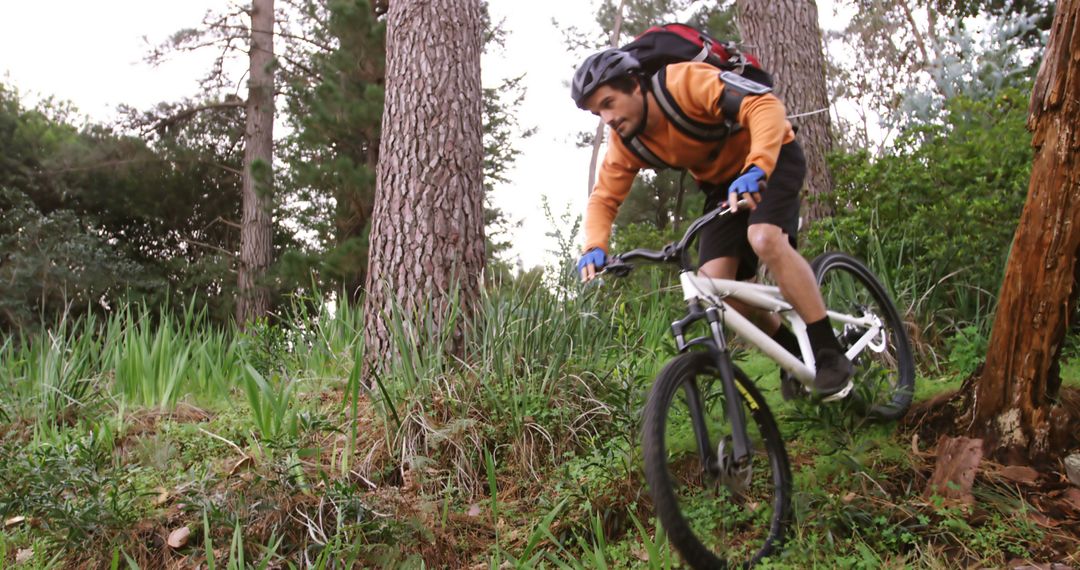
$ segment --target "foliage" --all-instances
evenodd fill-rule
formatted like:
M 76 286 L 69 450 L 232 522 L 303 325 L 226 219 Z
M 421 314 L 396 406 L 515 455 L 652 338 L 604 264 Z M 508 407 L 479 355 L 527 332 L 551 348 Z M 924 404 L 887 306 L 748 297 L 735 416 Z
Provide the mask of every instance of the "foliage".
M 948 104 L 944 124 L 917 126 L 904 133 L 892 153 L 875 159 L 865 152 L 833 156 L 832 168 L 836 185 L 830 200 L 835 217 L 810 229 L 810 246 L 803 250 L 809 256 L 827 249 L 843 249 L 872 262 L 873 268 L 889 285 L 902 310 L 928 327 L 927 335 L 946 334 L 972 324 L 978 326 L 991 314 L 1016 223 L 1026 195 L 1031 165 L 1030 135 L 1025 131 L 1026 101 L 1023 90 L 1009 89 L 988 100 L 955 99 Z
M 385 23 L 376 16 L 368 0 L 305 0 L 296 3 L 296 18 L 308 41 L 295 46 L 286 46 L 287 58 L 307 63 L 285 69 L 286 117 L 294 132 L 284 141 L 284 158 L 289 167 L 288 187 L 292 196 L 291 216 L 312 234 L 311 246 L 293 251 L 280 268 L 302 281 L 311 269 L 321 276 L 319 286 L 325 290 L 344 290 L 352 302 L 365 282 L 369 226 L 375 198 L 376 167 L 383 108 L 385 64 Z
M 680 302 L 656 273 L 640 272 L 641 282 L 607 282 L 600 288 L 547 288 L 541 275 L 527 274 L 491 282 L 467 334 L 468 351 L 461 360 L 449 359 L 437 344 L 414 344 L 410 324 L 394 314 L 391 328 L 411 357 L 383 374 L 369 392 L 361 384 L 354 352 L 363 323 L 357 308 L 344 303 L 312 313 L 310 300 L 300 299 L 278 319 L 243 332 L 215 327 L 197 310 L 175 315 L 128 307 L 117 318 L 75 320 L 50 334 L 0 344 L 0 453 L 0 516 L 33 518 L 34 523 L 0 531 L 0 549 L 9 554 L 33 546 L 36 559 L 89 560 L 104 567 L 115 552 L 143 568 L 165 565 L 159 537 L 184 524 L 193 530 L 189 545 L 171 554 L 224 567 L 241 559 L 282 565 L 334 560 L 370 567 L 417 565 L 460 567 L 507 563 L 514 567 L 611 568 L 675 568 L 679 560 L 653 520 L 641 476 L 638 438 L 641 407 L 653 376 L 673 351 L 667 328 Z M 921 469 L 907 453 L 909 439 L 892 436 L 893 426 L 873 426 L 846 408 L 781 403 L 774 367 L 763 358 L 745 355 L 739 363 L 756 381 L 779 416 L 796 469 L 797 517 L 792 547 L 770 565 L 806 567 L 841 561 L 856 568 L 963 560 L 998 566 L 1008 557 L 1033 555 L 1046 538 L 1022 515 L 1027 507 L 1004 488 L 990 486 L 980 496 L 978 521 L 920 500 Z M 155 354 L 150 370 L 190 370 L 201 351 L 208 365 L 175 384 L 169 375 L 149 374 L 145 397 L 129 397 L 115 356 Z M 64 549 L 70 544 L 86 544 L 77 554 Z M 642 246 L 661 236 L 641 236 Z M 177 386 L 168 398 L 161 389 Z
M 844 142 L 853 147 L 882 149 L 896 134 L 925 122 L 938 122 L 948 102 L 955 97 L 983 98 L 998 96 L 1002 90 L 1019 87 L 1035 75 L 1044 38 L 1040 31 L 1048 29 L 1047 4 L 1041 1 L 1009 3 L 956 0 L 906 0 L 886 3 L 866 0 L 847 0 L 853 15 L 845 30 L 829 33 L 828 44 L 830 101 L 849 101 L 854 107 L 853 112 L 839 114 L 840 133 Z

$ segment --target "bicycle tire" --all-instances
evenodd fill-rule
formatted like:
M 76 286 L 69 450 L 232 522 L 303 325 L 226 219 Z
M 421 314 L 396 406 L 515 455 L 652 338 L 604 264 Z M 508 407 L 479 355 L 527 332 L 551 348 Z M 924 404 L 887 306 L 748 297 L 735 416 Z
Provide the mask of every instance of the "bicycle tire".
M 818 256 L 810 263 L 827 308 L 859 315 L 861 311 L 870 311 L 881 319 L 885 329 L 883 351 L 865 350 L 855 360 L 855 399 L 872 419 L 891 421 L 901 418 L 910 407 L 914 394 L 916 373 L 911 345 L 904 323 L 887 291 L 873 272 L 857 259 L 843 252 L 827 252 Z M 859 336 L 859 331 L 849 326 L 840 329 L 836 335 L 846 350 L 852 338 Z
M 750 482 L 748 495 L 757 498 L 758 491 L 771 496 L 768 501 L 749 502 L 746 509 L 738 505 L 738 501 L 729 495 L 727 502 L 711 496 L 710 486 L 720 493 L 727 491 L 702 473 L 696 489 L 692 480 L 674 475 L 671 468 L 687 458 L 700 457 L 696 446 L 689 452 L 675 450 L 679 445 L 672 442 L 679 427 L 667 425 L 678 413 L 671 413 L 680 389 L 692 382 L 696 387 L 699 377 L 716 386 L 714 393 L 704 392 L 701 400 L 706 410 L 711 405 L 723 411 L 723 392 L 713 357 L 707 352 L 695 351 L 676 356 L 658 375 L 645 406 L 643 425 L 643 449 L 646 479 L 649 486 L 655 512 L 673 544 L 687 563 L 694 569 L 725 568 L 734 563 L 749 566 L 776 552 L 782 544 L 790 517 L 792 484 L 788 457 L 776 422 L 763 397 L 742 371 L 733 366 L 735 381 L 743 403 L 743 408 L 756 453 L 751 456 L 753 465 L 760 465 L 761 459 L 768 462 L 768 472 Z M 719 512 L 730 518 L 719 521 L 721 527 L 733 520 L 731 536 L 703 531 L 694 514 Z M 740 531 L 736 525 L 740 517 L 768 519 L 768 526 L 750 521 Z M 725 412 L 718 423 L 715 418 L 711 427 L 730 430 Z M 680 501 L 676 490 L 687 492 L 688 497 L 700 494 L 692 503 Z M 748 532 L 757 533 L 752 540 L 761 544 L 747 548 Z M 710 434 L 710 446 L 715 446 L 723 436 L 712 439 Z M 691 510 L 691 517 L 687 516 L 683 509 Z M 699 526 L 695 529 L 690 517 Z

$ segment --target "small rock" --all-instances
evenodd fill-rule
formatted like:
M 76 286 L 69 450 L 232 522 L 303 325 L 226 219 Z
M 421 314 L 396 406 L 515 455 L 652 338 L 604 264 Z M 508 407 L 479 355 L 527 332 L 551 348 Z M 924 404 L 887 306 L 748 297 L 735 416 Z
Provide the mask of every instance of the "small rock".
M 1068 478 L 1075 486 L 1080 486 L 1080 453 L 1072 454 L 1066 457 L 1064 461 Z

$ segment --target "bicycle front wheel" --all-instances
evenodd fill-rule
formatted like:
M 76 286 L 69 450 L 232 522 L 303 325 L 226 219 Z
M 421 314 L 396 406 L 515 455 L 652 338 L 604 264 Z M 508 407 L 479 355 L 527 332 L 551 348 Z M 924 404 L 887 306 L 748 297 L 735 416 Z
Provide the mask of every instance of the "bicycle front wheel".
M 853 360 L 855 368 L 855 397 L 866 409 L 869 416 L 884 420 L 896 420 L 903 416 L 911 405 L 914 392 L 915 370 L 913 355 L 906 329 L 893 302 L 884 287 L 868 268 L 852 256 L 839 252 L 829 252 L 818 256 L 811 263 L 826 306 L 831 310 L 849 314 L 857 318 L 868 317 L 880 324 L 880 330 Z M 834 320 L 833 327 L 842 346 L 847 350 L 866 335 L 868 329 L 851 323 L 841 323 Z
M 645 470 L 656 514 L 673 544 L 691 567 L 698 569 L 754 564 L 777 550 L 785 533 L 790 508 L 791 478 L 787 455 L 777 425 L 761 394 L 741 370 L 733 367 L 735 382 L 752 449 L 745 463 L 740 465 L 733 460 L 732 429 L 725 403 L 726 399 L 713 357 L 707 352 L 691 352 L 676 357 L 660 373 L 652 389 L 644 412 L 643 443 Z

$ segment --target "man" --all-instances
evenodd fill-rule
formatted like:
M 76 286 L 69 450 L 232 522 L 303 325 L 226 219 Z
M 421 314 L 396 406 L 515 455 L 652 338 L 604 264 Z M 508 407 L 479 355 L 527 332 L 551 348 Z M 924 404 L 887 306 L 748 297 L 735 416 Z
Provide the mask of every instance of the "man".
M 661 69 L 651 81 L 643 76 L 640 63 L 630 53 L 612 48 L 588 57 L 573 77 L 572 96 L 578 106 L 600 116 L 613 133 L 585 214 L 585 249 L 577 266 L 584 283 L 593 279 L 605 264 L 612 223 L 638 171 L 657 163 L 688 170 L 707 195 L 705 211 L 746 198 L 749 206 L 703 229 L 699 239 L 700 273 L 713 278 L 748 280 L 755 276 L 759 260 L 764 261 L 784 295 L 805 322 L 818 369 L 811 389 L 822 399 L 841 399 L 851 390 L 852 367 L 834 335 L 811 267 L 794 248 L 798 225 L 801 187 L 805 176 L 805 160 L 781 101 L 765 87 L 733 75 L 701 62 L 673 63 Z M 784 348 L 799 355 L 797 340 L 774 313 L 756 314 L 736 302 L 732 305 L 752 318 Z M 703 128 L 725 125 L 736 125 L 723 137 L 711 136 L 702 140 Z M 802 387 L 784 374 L 782 386 L 785 397 L 794 397 Z

